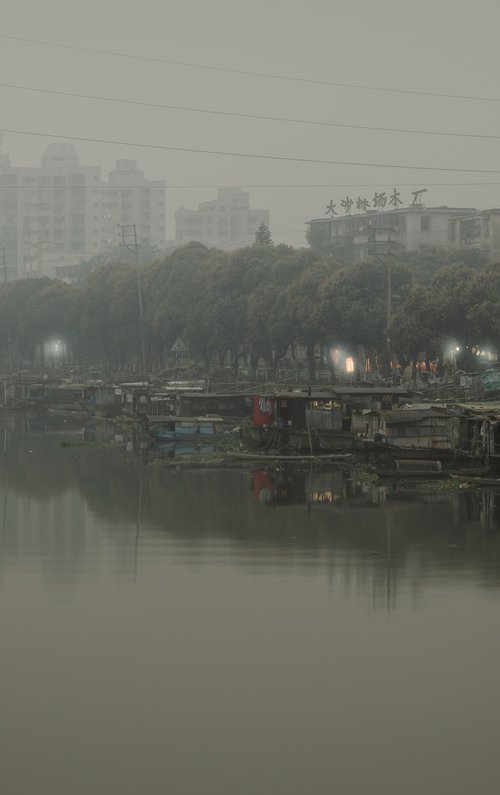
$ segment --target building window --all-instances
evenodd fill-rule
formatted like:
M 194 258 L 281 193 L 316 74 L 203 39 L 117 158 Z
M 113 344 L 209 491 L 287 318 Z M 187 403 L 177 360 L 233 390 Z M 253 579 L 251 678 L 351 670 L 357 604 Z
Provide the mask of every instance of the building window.
M 421 231 L 424 232 L 430 232 L 431 224 L 431 220 L 429 216 L 421 216 Z

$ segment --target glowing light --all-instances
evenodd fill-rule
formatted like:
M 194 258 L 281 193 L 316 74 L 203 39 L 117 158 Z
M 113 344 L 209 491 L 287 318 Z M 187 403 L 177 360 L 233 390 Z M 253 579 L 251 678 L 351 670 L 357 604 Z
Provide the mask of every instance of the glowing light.
M 336 348 L 335 348 L 331 350 L 330 354 L 333 365 L 338 367 L 340 364 L 341 357 L 341 353 L 340 349 Z
M 345 368 L 347 373 L 353 373 L 354 371 L 354 361 L 353 357 L 349 356 L 350 357 L 346 357 L 345 364 Z
M 52 340 L 45 343 L 45 348 L 49 356 L 51 356 L 58 359 L 63 357 L 65 353 L 65 342 L 59 339 L 55 339 L 57 340 Z

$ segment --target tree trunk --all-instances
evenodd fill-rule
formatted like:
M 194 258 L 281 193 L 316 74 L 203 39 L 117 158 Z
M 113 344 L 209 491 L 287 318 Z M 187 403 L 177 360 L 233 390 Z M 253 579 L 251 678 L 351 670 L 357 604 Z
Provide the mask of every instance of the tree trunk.
M 250 363 L 251 371 L 250 376 L 252 381 L 257 381 L 257 370 L 259 362 L 260 357 L 255 353 L 250 353 Z
M 306 353 L 308 368 L 309 381 L 311 384 L 315 383 L 316 377 L 315 367 L 314 350 L 314 344 L 307 344 L 306 349 Z
M 329 372 L 329 376 L 330 384 L 335 385 L 337 381 L 334 363 L 333 362 L 330 356 L 327 357 L 327 361 Z
M 239 360 L 240 356 L 238 352 L 237 351 L 233 351 L 231 355 L 232 361 L 232 367 L 233 373 L 236 377 L 238 376 L 239 366 Z

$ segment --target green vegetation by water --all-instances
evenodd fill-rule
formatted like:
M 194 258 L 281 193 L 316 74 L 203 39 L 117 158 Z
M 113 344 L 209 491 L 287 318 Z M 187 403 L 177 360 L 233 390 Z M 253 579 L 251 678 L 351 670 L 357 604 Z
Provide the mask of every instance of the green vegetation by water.
M 148 364 L 161 368 L 172 356 L 172 346 L 180 336 L 189 350 L 189 356 L 201 365 L 222 366 L 230 358 L 235 373 L 243 362 L 250 363 L 249 375 L 255 375 L 259 365 L 274 369 L 299 344 L 305 348 L 311 381 L 318 365 L 314 352 L 318 344 L 355 349 L 362 344 L 374 362 L 386 353 L 386 264 L 375 260 L 354 265 L 312 249 L 295 249 L 282 245 L 254 246 L 229 253 L 192 243 L 140 268 L 145 312 L 143 326 Z M 49 278 L 22 280 L 0 286 L 0 352 L 18 368 L 33 360 L 42 343 L 56 339 L 64 340 L 64 352 L 75 360 L 128 365 L 138 357 L 137 275 L 132 263 L 105 260 L 80 284 L 70 285 Z M 395 350 L 411 359 L 417 350 L 440 356 L 450 340 L 463 348 L 485 342 L 500 348 L 500 269 L 485 264 L 478 252 L 430 252 L 396 256 L 392 261 L 393 321 L 390 335 Z

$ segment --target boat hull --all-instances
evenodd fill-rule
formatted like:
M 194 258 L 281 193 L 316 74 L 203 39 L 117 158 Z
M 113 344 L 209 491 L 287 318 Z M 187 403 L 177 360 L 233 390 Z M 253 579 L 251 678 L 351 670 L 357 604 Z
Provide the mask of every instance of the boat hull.
M 397 459 L 405 460 L 409 459 L 443 461 L 458 461 L 462 462 L 469 461 L 477 463 L 481 458 L 474 457 L 464 451 L 440 448 L 429 448 L 407 447 L 363 440 L 361 448 L 364 452 L 380 454 L 389 456 L 393 459 Z
M 342 452 L 346 452 L 352 449 L 355 443 L 355 436 L 352 432 L 319 431 L 315 429 L 307 430 L 290 428 L 280 429 L 267 427 L 263 428 L 254 427 L 249 430 L 248 436 L 251 443 L 259 447 L 270 446 L 276 449 L 313 454 Z

